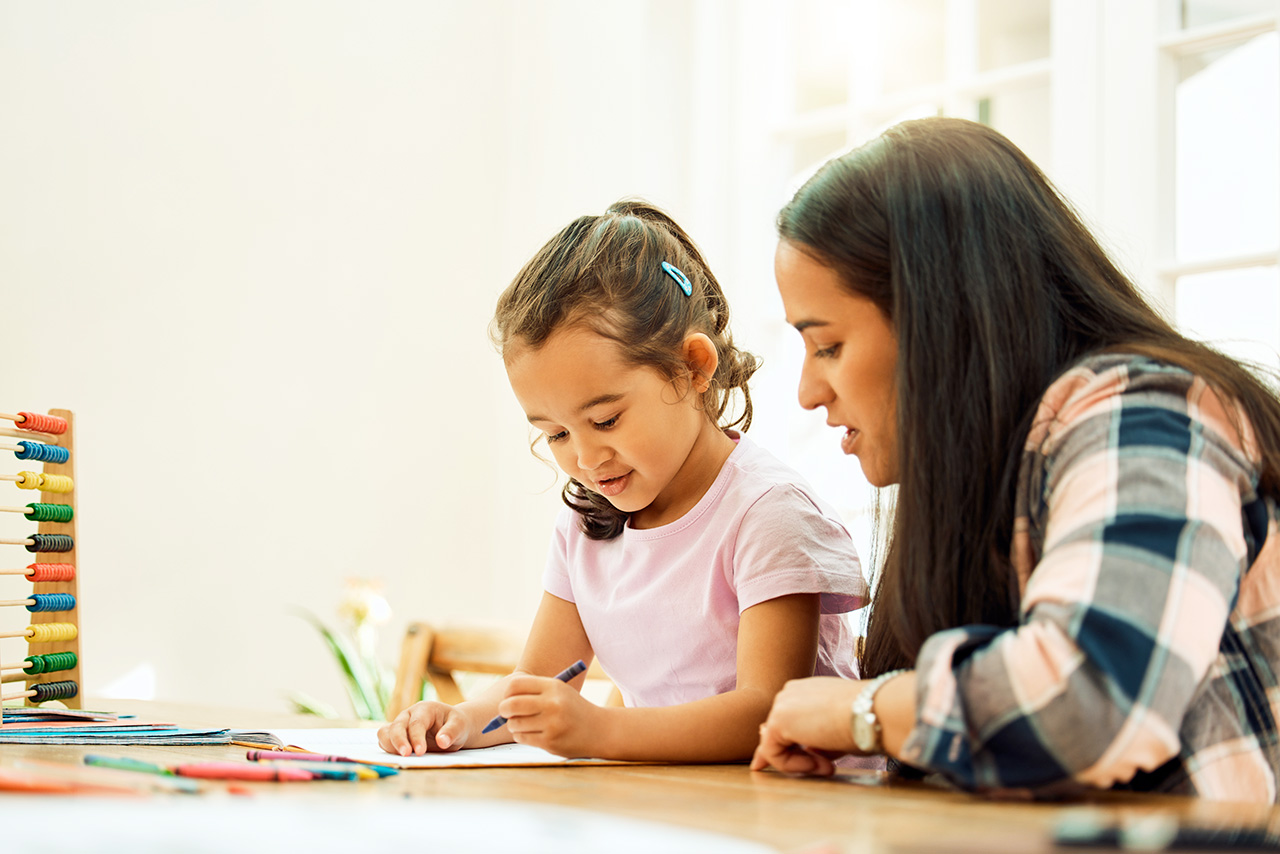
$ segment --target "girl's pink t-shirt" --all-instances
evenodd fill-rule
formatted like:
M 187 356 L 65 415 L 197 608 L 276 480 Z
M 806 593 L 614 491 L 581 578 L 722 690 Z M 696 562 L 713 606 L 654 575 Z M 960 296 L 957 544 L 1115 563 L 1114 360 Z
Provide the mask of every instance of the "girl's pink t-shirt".
M 816 496 L 798 474 L 744 436 L 703 498 L 679 521 L 657 528 L 638 530 L 628 527 L 614 540 L 590 540 L 579 531 L 577 513 L 566 507 L 558 519 L 544 576 L 545 590 L 575 604 L 597 659 L 621 691 L 627 706 L 649 707 L 682 704 L 735 689 L 739 614 L 753 605 L 789 594 L 820 593 L 820 645 L 814 674 L 857 678 L 852 631 L 844 614 L 864 606 L 869 594 L 851 538 L 832 508 Z

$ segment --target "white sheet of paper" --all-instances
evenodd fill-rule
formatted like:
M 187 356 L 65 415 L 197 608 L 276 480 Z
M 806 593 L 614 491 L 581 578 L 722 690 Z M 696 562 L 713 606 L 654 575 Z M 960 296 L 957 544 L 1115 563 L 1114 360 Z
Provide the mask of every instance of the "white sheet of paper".
M 535 747 L 511 743 L 490 747 L 404 757 L 387 753 L 378 745 L 374 728 L 305 729 L 269 730 L 286 744 L 306 749 L 311 752 L 335 755 L 402 768 L 419 768 L 524 766 L 599 763 L 595 760 L 567 759 Z

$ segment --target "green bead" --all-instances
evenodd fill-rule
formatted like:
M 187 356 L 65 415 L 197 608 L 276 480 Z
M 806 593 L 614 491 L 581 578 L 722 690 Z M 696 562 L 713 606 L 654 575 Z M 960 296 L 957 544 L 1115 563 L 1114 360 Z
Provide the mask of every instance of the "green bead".
M 31 519 L 40 522 L 48 521 L 59 522 L 69 522 L 73 518 L 74 510 L 71 505 L 36 503 L 25 505 L 32 510 Z

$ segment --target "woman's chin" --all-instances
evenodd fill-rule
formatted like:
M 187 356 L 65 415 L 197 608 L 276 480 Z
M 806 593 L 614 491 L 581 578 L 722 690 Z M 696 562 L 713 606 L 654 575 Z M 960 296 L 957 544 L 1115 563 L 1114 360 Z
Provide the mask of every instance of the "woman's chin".
M 864 477 L 870 485 L 878 489 L 894 485 L 898 483 L 898 478 L 894 474 L 887 472 L 881 467 L 864 462 L 860 456 L 859 461 Z

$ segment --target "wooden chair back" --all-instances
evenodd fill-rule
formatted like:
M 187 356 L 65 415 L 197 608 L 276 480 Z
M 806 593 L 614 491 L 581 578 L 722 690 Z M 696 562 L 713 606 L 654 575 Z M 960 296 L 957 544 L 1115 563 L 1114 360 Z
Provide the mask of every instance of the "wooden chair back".
M 451 704 L 461 703 L 465 698 L 454 674 L 467 673 L 506 675 L 516 670 L 524 644 L 524 635 L 508 629 L 473 627 L 435 627 L 425 622 L 415 621 L 408 626 L 401 648 L 394 688 L 387 712 L 388 721 L 395 718 L 401 711 L 421 699 L 424 683 L 429 681 L 439 701 Z M 609 680 L 596 661 L 587 671 L 587 679 Z M 621 693 L 612 686 L 607 705 L 622 705 Z

